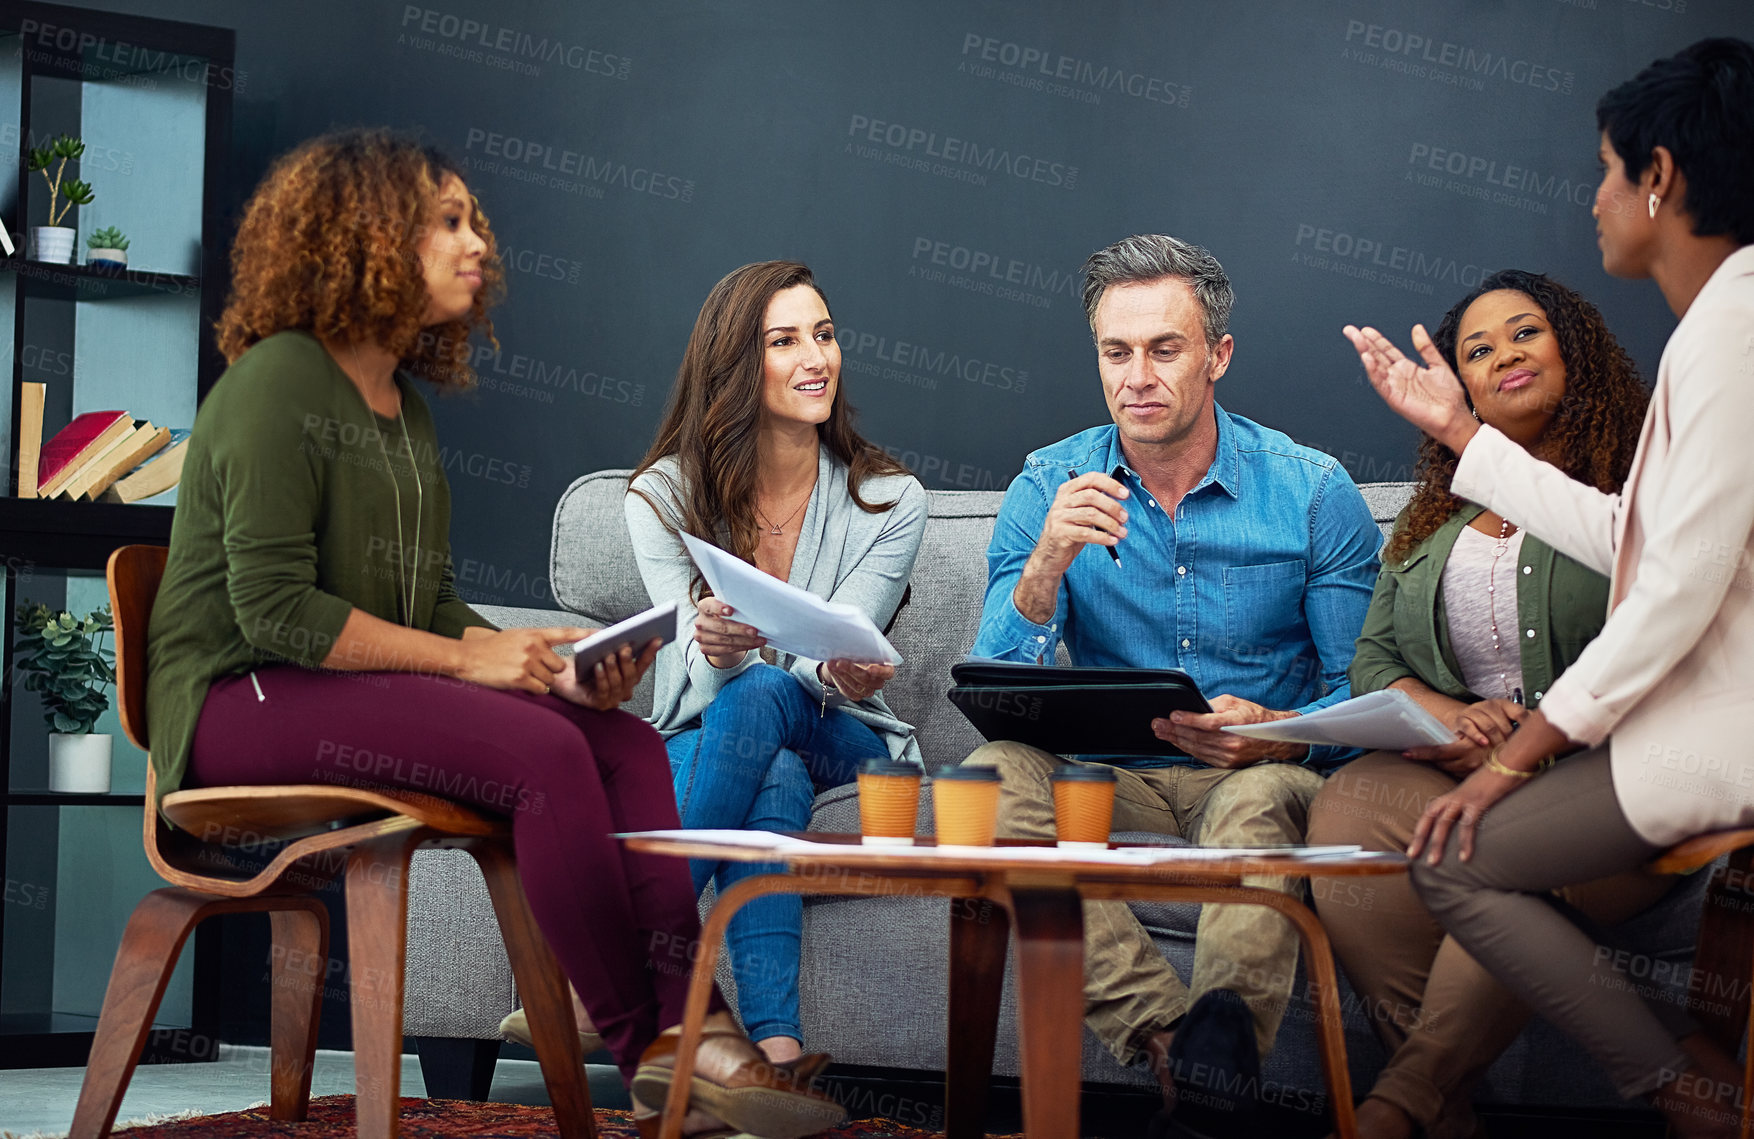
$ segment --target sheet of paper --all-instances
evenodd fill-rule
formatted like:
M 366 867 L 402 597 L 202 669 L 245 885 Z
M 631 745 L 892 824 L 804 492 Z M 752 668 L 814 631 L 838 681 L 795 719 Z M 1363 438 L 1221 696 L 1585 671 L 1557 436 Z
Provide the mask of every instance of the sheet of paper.
M 624 838 L 634 837 L 695 842 L 701 842 L 763 850 L 774 850 L 790 846 L 818 849 L 824 844 L 806 842 L 787 835 L 761 830 L 725 829 L 668 829 L 618 833 L 613 837 Z
M 1238 848 L 1194 846 L 1190 845 L 1128 848 L 1129 853 L 1134 853 L 1150 863 L 1181 861 L 1212 861 L 1236 858 L 1281 858 L 1294 859 L 1329 858 L 1356 855 L 1363 850 L 1362 846 L 1351 844 L 1335 844 L 1322 846 L 1295 846 Z
M 1184 845 L 1164 846 L 1132 846 L 1106 850 L 1063 850 L 1053 846 L 1003 846 L 976 848 L 953 846 L 926 846 L 902 847 L 820 842 L 767 831 L 718 829 L 679 829 L 620 833 L 617 838 L 641 837 L 716 844 L 783 858 L 788 855 L 809 854 L 851 859 L 891 857 L 899 853 L 930 860 L 966 858 L 975 853 L 984 858 L 1025 863 L 1078 861 L 1123 865 L 1149 865 L 1173 862 L 1200 862 L 1249 857 L 1267 857 L 1297 860 L 1357 856 L 1363 851 L 1359 845 L 1346 845 L 1231 848 Z
M 734 619 L 756 627 L 774 648 L 814 660 L 842 659 L 862 663 L 900 664 L 902 658 L 866 614 L 848 605 L 827 602 L 813 594 L 775 578 L 708 543 L 683 532 L 681 538 L 714 594 L 735 609 Z
M 1344 701 L 1312 713 L 1268 723 L 1227 726 L 1224 731 L 1264 740 L 1394 751 L 1453 742 L 1457 735 L 1399 689 L 1384 689 Z

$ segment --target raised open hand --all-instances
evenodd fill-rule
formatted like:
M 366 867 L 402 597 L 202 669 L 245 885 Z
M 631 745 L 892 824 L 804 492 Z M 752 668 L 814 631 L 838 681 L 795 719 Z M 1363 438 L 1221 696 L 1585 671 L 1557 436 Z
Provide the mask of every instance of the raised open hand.
M 1479 426 L 1469 411 L 1462 385 L 1421 323 L 1412 329 L 1413 342 L 1423 363 L 1406 356 L 1385 336 L 1372 327 L 1344 326 L 1343 333 L 1357 350 L 1372 385 L 1393 410 L 1459 455 Z

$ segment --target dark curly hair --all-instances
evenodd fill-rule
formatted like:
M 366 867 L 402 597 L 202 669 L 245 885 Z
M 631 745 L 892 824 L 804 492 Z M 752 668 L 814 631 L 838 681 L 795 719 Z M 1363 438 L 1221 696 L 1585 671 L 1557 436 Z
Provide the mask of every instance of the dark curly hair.
M 1608 329 L 1596 307 L 1569 288 L 1547 276 L 1514 269 L 1492 273 L 1445 314 L 1432 339 L 1447 362 L 1459 371 L 1456 349 L 1459 323 L 1470 304 L 1486 293 L 1507 289 L 1522 293 L 1539 305 L 1552 327 L 1566 368 L 1565 394 L 1542 436 L 1554 464 L 1574 479 L 1608 493 L 1617 492 L 1626 478 L 1639 437 L 1649 395 L 1632 360 Z M 1421 440 L 1413 497 L 1382 554 L 1385 563 L 1405 557 L 1465 505 L 1463 500 L 1449 491 L 1459 456 L 1427 434 Z
M 475 200 L 471 227 L 488 245 L 481 260 L 483 285 L 463 318 L 423 329 L 427 290 L 417 246 L 436 213 L 439 189 L 447 176 L 463 174 L 449 158 L 409 137 L 384 129 L 351 129 L 311 139 L 277 160 L 249 200 L 232 249 L 233 273 L 228 303 L 216 326 L 218 346 L 229 363 L 272 334 L 292 328 L 345 344 L 368 339 L 397 354 L 405 368 L 443 388 L 468 388 L 474 381 L 468 339 L 474 329 L 494 332 L 486 311 L 503 293 L 503 271 L 486 217 Z

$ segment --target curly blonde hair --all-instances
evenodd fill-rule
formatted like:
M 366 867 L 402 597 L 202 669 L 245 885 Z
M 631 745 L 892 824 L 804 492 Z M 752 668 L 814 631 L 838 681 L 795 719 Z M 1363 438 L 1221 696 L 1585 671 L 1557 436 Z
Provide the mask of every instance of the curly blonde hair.
M 1529 297 L 1543 310 L 1556 336 L 1566 371 L 1566 389 L 1556 413 L 1542 434 L 1554 464 L 1571 477 L 1606 493 L 1617 493 L 1628 474 L 1650 398 L 1633 361 L 1611 333 L 1596 307 L 1571 289 L 1545 275 L 1510 269 L 1491 274 L 1447 312 L 1432 338 L 1447 364 L 1458 370 L 1457 341 L 1461 319 L 1471 304 L 1490 291 L 1511 290 Z M 1460 457 L 1429 435 L 1422 435 L 1413 496 L 1381 555 L 1386 563 L 1404 558 L 1466 504 L 1449 490 Z
M 216 327 L 218 347 L 231 363 L 257 342 L 277 332 L 297 329 L 337 343 L 374 342 L 397 354 L 404 368 L 442 388 L 466 389 L 474 384 L 468 338 L 478 328 L 497 346 L 487 310 L 503 294 L 504 274 L 488 219 L 473 196 L 473 229 L 488 245 L 481 262 L 483 284 L 464 318 L 422 328 L 427 292 L 417 245 L 434 217 L 440 187 L 448 176 L 463 177 L 456 165 L 439 152 L 408 137 L 384 129 L 355 129 L 328 134 L 306 142 L 277 160 L 248 202 L 233 247 L 231 293 Z

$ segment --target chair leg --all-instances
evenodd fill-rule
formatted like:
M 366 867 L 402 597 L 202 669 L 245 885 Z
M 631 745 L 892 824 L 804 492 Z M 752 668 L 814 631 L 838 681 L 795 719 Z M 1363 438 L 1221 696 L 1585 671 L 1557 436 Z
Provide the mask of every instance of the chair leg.
M 1754 979 L 1754 918 L 1748 911 L 1754 907 L 1754 847 L 1744 847 L 1732 853 L 1727 866 L 1714 869 L 1701 912 L 1694 966 L 1711 997 L 1692 1013 L 1715 1044 L 1732 1056 L 1737 1054 L 1742 1035 L 1750 1022 L 1750 981 Z
M 403 1040 L 403 991 L 407 910 L 407 873 L 412 850 L 420 841 L 419 835 L 405 832 L 362 843 L 350 850 L 346 871 L 346 894 L 356 1090 L 357 1139 L 396 1139 L 399 1125 L 400 1070 Z
M 304 908 L 274 911 L 269 915 L 272 929 L 271 1060 L 271 1119 L 298 1122 L 307 1117 L 324 982 L 326 978 L 329 943 L 328 913 L 319 900 L 310 899 Z
M 565 976 L 546 939 L 536 923 L 519 880 L 508 839 L 471 841 L 467 847 L 481 868 L 499 922 L 518 989 L 527 1013 L 532 1037 L 562 1139 L 596 1139 L 597 1133 Z
M 210 904 L 221 900 L 179 888 L 161 888 L 146 895 L 132 913 L 120 943 L 101 1011 L 70 1133 L 71 1139 L 101 1139 L 109 1134 L 139 1058 L 177 957 L 190 931 L 206 916 Z

